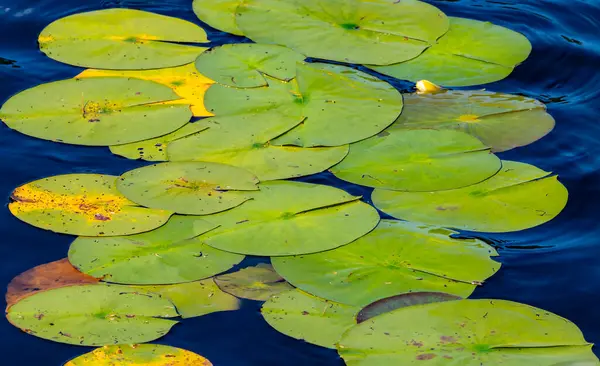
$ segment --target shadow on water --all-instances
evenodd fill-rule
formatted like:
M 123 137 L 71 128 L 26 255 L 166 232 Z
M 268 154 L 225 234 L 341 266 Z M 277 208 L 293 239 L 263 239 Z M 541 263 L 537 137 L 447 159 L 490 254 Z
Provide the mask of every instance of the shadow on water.
M 467 233 L 461 235 L 478 237 L 498 247 L 504 267 L 475 293 L 475 297 L 508 299 L 544 308 L 574 321 L 584 332 L 588 341 L 600 343 L 600 313 L 594 308 L 600 298 L 600 229 L 596 207 L 600 207 L 600 132 L 598 94 L 600 47 L 597 34 L 600 23 L 600 2 L 577 0 L 429 0 L 448 14 L 489 21 L 522 32 L 533 42 L 533 54 L 508 79 L 485 86 L 489 90 L 521 94 L 544 101 L 557 122 L 556 129 L 541 141 L 500 155 L 503 159 L 523 161 L 557 173 L 570 192 L 570 200 L 566 209 L 558 218 L 543 226 L 518 233 L 487 235 Z M 110 7 L 128 7 L 157 12 L 198 22 L 191 10 L 191 0 L 90 0 L 85 2 L 72 0 L 0 0 L 0 104 L 19 91 L 46 82 L 72 77 L 81 69 L 58 63 L 45 57 L 37 48 L 37 34 L 51 21 L 73 13 Z M 161 341 L 203 354 L 217 365 L 342 365 L 335 352 L 294 340 L 273 330 L 261 319 L 258 302 L 245 301 L 241 311 L 215 314 L 184 321 Z M 0 183 L 0 194 L 6 198 L 15 187 L 25 182 L 52 175 L 76 172 L 118 174 L 144 164 L 113 156 L 107 149 L 59 145 L 27 137 L 0 125 L 0 169 L 3 173 Z M 7 284 L 12 277 L 34 266 L 64 257 L 72 238 L 36 229 L 13 218 L 6 208 L 0 211 L 0 259 L 0 283 Z M 1 320 L 0 333 L 3 364 L 42 365 L 58 365 L 86 351 L 84 347 L 75 347 L 45 341 L 25 334 Z M 334 185 L 370 200 L 370 190 L 344 183 L 327 172 L 301 180 Z M 206 27 L 214 44 L 235 42 L 241 39 Z M 401 90 L 409 87 L 408 83 L 394 82 Z

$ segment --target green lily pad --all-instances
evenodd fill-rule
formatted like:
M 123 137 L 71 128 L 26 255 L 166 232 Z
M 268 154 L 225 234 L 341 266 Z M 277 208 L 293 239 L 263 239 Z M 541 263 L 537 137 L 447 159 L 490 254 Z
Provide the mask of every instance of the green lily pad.
M 272 258 L 274 269 L 294 286 L 313 295 L 346 304 L 363 307 L 377 300 L 404 293 L 429 291 L 442 292 L 466 298 L 475 290 L 476 286 L 494 274 L 500 267 L 500 263 L 494 261 L 489 257 L 498 255 L 493 248 L 482 241 L 474 239 L 455 239 L 450 236 L 457 233 L 443 228 L 398 221 L 382 220 L 378 227 L 371 233 L 345 246 L 330 251 L 308 255 Z
M 441 292 L 412 292 L 393 296 L 376 301 L 363 308 L 356 316 L 357 323 L 361 323 L 374 317 L 394 310 L 410 306 L 420 305 L 448 301 L 461 300 L 461 297 Z
M 527 145 L 538 140 L 547 134 L 554 128 L 555 122 L 551 115 L 547 113 L 545 105 L 537 100 L 521 96 L 484 91 L 469 91 L 447 90 L 442 92 L 422 94 L 404 94 L 404 111 L 394 124 L 387 129 L 388 133 L 400 129 L 449 129 L 462 131 L 476 137 L 495 152 L 507 151 L 513 148 Z
M 261 263 L 256 266 L 245 268 L 233 273 L 217 276 L 214 280 L 221 290 L 240 298 L 262 301 L 268 300 L 272 296 L 294 288 L 288 283 L 268 264 Z
M 291 146 L 275 146 L 270 144 L 271 140 L 290 129 L 290 123 L 297 123 L 289 119 L 267 118 L 249 122 L 244 116 L 235 116 L 217 117 L 203 120 L 202 124 L 211 128 L 203 132 L 190 135 L 172 142 L 168 145 L 167 152 L 169 161 L 204 161 L 227 164 L 243 168 L 253 173 L 262 181 L 291 178 L 309 175 L 324 171 L 342 160 L 348 154 L 348 145 L 332 147 L 324 147 L 306 148 Z M 276 113 L 271 115 L 276 118 Z
M 260 191 L 252 193 L 252 199 L 236 209 L 205 217 L 207 220 L 221 226 L 200 238 L 205 243 L 215 248 L 232 252 L 252 255 L 277 256 L 318 252 L 335 248 L 349 243 L 371 231 L 379 221 L 379 215 L 374 208 L 341 190 L 332 187 L 305 183 L 284 181 L 273 181 L 260 184 Z
M 412 59 L 420 54 L 448 30 L 449 22 L 446 16 L 438 9 L 431 5 L 415 0 L 271 0 L 246 0 L 236 9 L 236 21 L 239 29 L 249 38 L 258 43 L 268 43 L 284 45 L 311 57 L 349 63 L 386 65 Z
M 237 26 L 235 19 L 235 10 L 243 0 L 193 0 L 193 11 L 200 20 L 214 28 L 232 34 L 241 36 L 244 34 Z
M 160 366 L 212 366 L 212 364 L 205 358 L 190 351 L 165 345 L 149 344 L 143 344 L 139 345 L 115 345 L 98 348 L 90 352 L 80 356 L 66 363 L 64 366 Z
M 371 187 L 405 191 L 432 191 L 445 190 L 463 187 L 481 182 L 496 174 L 502 165 L 499 158 L 490 153 L 490 149 L 474 137 L 462 132 L 449 130 L 409 130 L 385 131 L 378 135 L 351 145 L 349 154 L 342 162 L 332 168 L 332 172 L 339 178 L 355 184 Z
M 0 110 L 0 119 L 10 128 L 27 135 L 42 139 L 71 144 L 81 145 L 102 146 L 128 143 L 143 140 L 170 133 L 186 124 L 192 116 L 189 105 L 154 104 L 179 98 L 170 88 L 154 82 L 136 79 L 112 77 L 100 77 L 87 79 L 70 79 L 40 85 L 22 92 L 9 99 Z
M 227 44 L 212 49 L 201 54 L 197 59 L 195 65 L 200 72 L 218 83 L 234 87 L 245 88 L 252 87 L 267 86 L 268 82 L 263 75 L 268 75 L 276 79 L 289 81 L 296 76 L 296 63 L 305 60 L 304 56 L 288 48 L 282 46 L 265 44 Z
M 532 48 L 531 44 L 525 36 L 509 29 L 486 22 L 469 19 L 450 17 L 450 30 L 439 39 L 437 43 L 415 58 L 408 61 L 397 63 L 387 66 L 368 66 L 376 71 L 388 75 L 401 79 L 415 81 L 425 79 L 437 84 L 454 87 L 484 84 L 504 79 L 512 72 L 514 68 L 528 57 Z
M 359 308 L 329 301 L 311 295 L 298 290 L 292 290 L 272 296 L 262 307 L 261 312 L 264 318 L 274 329 L 288 336 L 321 346 L 329 348 L 334 348 L 344 332 L 355 324 L 355 315 Z
M 183 319 L 201 316 L 216 312 L 238 310 L 240 306 L 240 301 L 235 297 L 221 290 L 211 278 L 199 281 L 167 285 L 131 286 L 148 292 L 157 293 L 171 301 L 176 307 L 178 312 Z
M 226 271 L 241 261 L 245 256 L 225 252 L 206 246 L 196 237 L 213 229 L 218 226 L 193 216 L 174 216 L 169 222 L 160 228 L 143 234 L 106 238 L 79 237 L 71 245 L 69 252 L 69 261 L 82 272 L 108 282 L 128 284 L 169 284 L 196 281 Z
M 74 235 L 97 236 L 105 236 L 128 235 L 149 231 L 162 225 L 170 219 L 171 212 L 141 207 L 127 199 L 115 189 L 116 176 L 89 174 L 69 174 L 46 178 L 26 184 L 15 189 L 12 194 L 9 209 L 14 216 L 31 225 L 56 232 Z
M 448 191 L 430 192 L 402 192 L 377 189 L 373 192 L 372 199 L 377 208 L 394 217 L 417 222 L 479 232 L 507 232 L 518 231 L 534 227 L 550 221 L 562 211 L 568 200 L 568 191 L 558 180 L 556 176 L 528 164 L 503 160 L 503 166 L 499 173 L 486 181 L 472 186 Z
M 34 294 L 21 300 L 7 310 L 7 319 L 15 326 L 32 335 L 52 341 L 76 345 L 93 346 L 142 343 L 152 341 L 165 335 L 177 321 L 167 319 L 178 316 L 175 307 L 167 300 L 156 294 L 142 292 L 123 286 L 93 285 L 84 285 L 59 288 Z
M 206 32 L 198 26 L 185 20 L 133 9 L 118 9 L 114 8 L 75 14 L 60 19 L 47 26 L 40 34 L 38 40 L 41 51 L 49 57 L 61 62 L 77 66 L 106 69 L 155 69 L 183 65 L 191 62 L 207 48 L 181 44 L 178 43 L 208 43 Z
M 158 162 L 163 161 L 168 161 L 167 146 L 169 143 L 207 129 L 210 127 L 204 121 L 200 122 L 189 123 L 177 130 L 169 134 L 150 139 L 127 144 L 110 146 L 111 153 L 131 159 L 140 159 L 148 161 L 154 161 Z
M 309 64 L 298 63 L 297 68 L 297 79 L 287 83 L 267 77 L 269 87 L 239 89 L 216 85 L 208 90 L 205 98 L 207 109 L 218 117 L 233 116 L 237 119 L 243 119 L 249 124 L 272 121 L 279 126 L 285 125 L 294 129 L 273 141 L 273 145 L 293 145 L 305 147 L 326 146 L 340 146 L 367 138 L 381 131 L 392 123 L 402 111 L 402 95 L 389 84 L 359 71 L 344 66 L 313 63 Z
M 351 328 L 339 342 L 338 350 L 347 365 L 371 366 L 427 364 L 436 365 L 454 364 L 463 366 L 497 365 L 516 366 L 526 365 L 547 366 L 556 365 L 562 361 L 579 362 L 591 362 L 598 365 L 598 360 L 591 350 L 591 344 L 586 342 L 580 330 L 572 323 L 565 319 L 544 310 L 508 301 L 483 299 L 453 301 L 403 308 L 374 318 Z
M 257 190 L 258 179 L 249 172 L 243 169 L 227 165 L 207 162 L 168 162 L 135 169 L 124 174 L 117 180 L 117 187 L 120 192 L 133 201 L 148 207 L 166 209 L 180 214 L 199 215 L 204 215 L 227 210 L 242 204 L 250 198 L 249 192 Z

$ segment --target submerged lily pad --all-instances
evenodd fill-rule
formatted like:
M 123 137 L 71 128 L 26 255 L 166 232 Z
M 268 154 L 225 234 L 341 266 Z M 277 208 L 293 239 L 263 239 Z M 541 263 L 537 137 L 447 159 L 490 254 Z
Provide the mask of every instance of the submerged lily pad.
M 153 69 L 183 65 L 191 62 L 207 48 L 181 44 L 178 43 L 203 43 L 208 42 L 205 30 L 193 23 L 180 19 L 133 9 L 120 9 L 114 8 L 75 14 L 57 20 L 45 28 L 40 34 L 38 40 L 41 51 L 51 58 L 72 65 L 104 69 Z
M 291 178 L 309 175 L 324 171 L 342 160 L 348 154 L 348 146 L 304 148 L 292 146 L 277 146 L 271 145 L 270 141 L 290 129 L 290 123 L 295 124 L 294 120 L 278 119 L 276 114 L 272 114 L 273 118 L 266 118 L 254 121 L 248 121 L 242 116 L 215 117 L 202 121 L 203 125 L 209 128 L 203 132 L 192 134 L 169 143 L 167 150 L 169 161 L 192 161 L 196 160 L 227 164 L 244 168 L 256 175 L 261 181 Z
M 116 190 L 115 183 L 117 177 L 108 175 L 86 174 L 68 174 L 41 179 L 21 186 L 14 190 L 11 196 L 12 201 L 9 205 L 9 209 L 14 216 L 31 225 L 44 229 L 66 234 L 92 236 L 110 236 L 134 234 L 148 231 L 156 228 L 167 222 L 172 213 L 167 211 L 144 208 L 127 199 Z
M 268 264 L 261 263 L 256 266 L 242 269 L 236 272 L 215 277 L 214 281 L 222 290 L 237 297 L 247 299 L 262 301 L 267 301 L 270 297 L 279 293 L 293 289 L 293 287 L 288 283 Z
M 387 66 L 368 66 L 376 71 L 401 79 L 415 81 L 425 79 L 437 84 L 457 87 L 484 84 L 504 79 L 512 72 L 514 68 L 528 57 L 532 48 L 531 44 L 525 36 L 509 29 L 486 22 L 469 19 L 450 17 L 450 30 L 439 39 L 437 43 L 428 49 L 419 56 L 411 60 Z
M 214 82 L 198 72 L 193 63 L 176 67 L 146 70 L 140 70 L 128 71 L 88 69 L 76 76 L 77 79 L 97 77 L 117 77 L 134 78 L 153 81 L 167 86 L 173 90 L 181 99 L 174 100 L 156 103 L 157 104 L 183 104 L 190 105 L 193 115 L 199 117 L 212 116 L 204 107 L 204 95 L 206 91 Z
M 342 162 L 332 168 L 332 172 L 339 178 L 355 184 L 378 188 L 406 191 L 432 191 L 445 190 L 463 187 L 478 183 L 496 174 L 502 165 L 500 159 L 490 153 L 490 149 L 474 137 L 462 132 L 449 130 L 424 130 L 402 130 L 383 133 L 351 145 L 349 154 Z
M 261 312 L 265 320 L 276 330 L 291 337 L 328 348 L 334 348 L 344 332 L 355 324 L 355 315 L 360 308 L 325 300 L 297 290 L 292 290 L 272 296 L 261 308 Z
M 86 79 L 72 79 L 43 84 L 24 91 L 10 98 L 0 109 L 0 118 L 10 128 L 27 135 L 42 139 L 71 144 L 81 145 L 102 146 L 128 143 L 147 139 L 166 134 L 175 130 L 186 124 L 192 116 L 188 105 L 168 105 L 160 102 L 175 100 L 179 98 L 169 87 L 145 80 L 115 77 L 103 77 Z
M 7 319 L 14 325 L 35 336 L 53 341 L 75 345 L 96 346 L 118 344 L 128 344 L 148 342 L 165 335 L 177 321 L 166 319 L 178 316 L 174 306 L 167 300 L 156 294 L 147 293 L 122 286 L 111 286 L 97 284 L 65 287 L 38 293 L 21 300 L 7 310 Z
M 357 323 L 361 323 L 374 317 L 394 310 L 410 306 L 420 305 L 448 301 L 461 300 L 461 297 L 441 292 L 414 292 L 412 293 L 407 293 L 378 300 L 366 306 L 356 316 Z
M 269 84 L 263 75 L 268 75 L 273 78 L 289 81 L 296 76 L 296 63 L 305 60 L 304 56 L 288 48 L 282 46 L 265 44 L 226 44 L 205 52 L 198 57 L 195 64 L 198 70 L 218 83 L 235 87 L 243 88 L 265 86 Z
M 466 298 L 475 290 L 476 286 L 494 274 L 500 267 L 500 263 L 493 261 L 489 256 L 497 256 L 496 250 L 478 239 L 455 239 L 450 236 L 457 233 L 443 228 L 398 221 L 383 220 L 373 232 L 349 244 L 333 250 L 309 255 L 272 258 L 274 269 L 294 286 L 311 294 L 342 303 L 363 307 L 377 300 L 404 293 L 428 291 L 442 292 Z
M 308 56 L 318 58 L 350 63 L 385 65 L 412 59 L 420 54 L 448 30 L 449 22 L 447 18 L 440 10 L 429 4 L 414 0 L 270 0 L 244 0 L 236 11 L 236 21 L 239 28 L 247 37 L 258 43 L 268 43 L 285 45 Z
M 212 27 L 222 31 L 236 35 L 243 35 L 242 31 L 237 26 L 235 19 L 235 10 L 243 0 L 193 0 L 193 10 L 197 17 L 204 22 Z
M 152 366 L 212 366 L 212 364 L 205 358 L 190 351 L 165 345 L 149 344 L 143 344 L 139 345 L 115 345 L 98 348 L 90 352 L 80 356 L 66 363 L 64 366 L 137 366 L 135 365 Z
M 169 284 L 194 281 L 209 277 L 227 270 L 242 260 L 245 256 L 224 252 L 207 246 L 195 237 L 214 229 L 216 225 L 196 217 L 175 215 L 167 224 L 153 231 L 141 234 L 120 237 L 102 238 L 79 237 L 72 244 L 69 250 L 69 260 L 76 267 L 85 273 L 108 282 L 128 284 Z
M 544 310 L 508 301 L 483 299 L 453 301 L 403 308 L 371 319 L 350 329 L 339 342 L 338 350 L 347 365 L 376 366 L 424 364 L 440 365 L 453 364 L 464 366 L 496 365 L 517 366 L 526 365 L 549 366 L 568 361 L 574 365 L 578 362 L 591 362 L 595 365 L 599 362 L 591 350 L 591 344 L 586 342 L 580 330 L 572 323 L 565 319 Z
M 509 150 L 513 148 L 527 145 L 538 140 L 547 134 L 554 128 L 555 122 L 551 115 L 547 113 L 545 105 L 537 100 L 521 96 L 484 91 L 453 91 L 447 90 L 442 92 L 422 94 L 404 94 L 404 111 L 394 124 L 388 128 L 388 132 L 404 129 L 418 129 L 425 128 L 459 130 L 472 135 L 497 152 Z
M 273 181 L 260 184 L 260 190 L 251 194 L 252 200 L 235 209 L 205 217 L 209 221 L 221 226 L 201 238 L 204 243 L 216 248 L 232 252 L 252 255 L 275 256 L 309 253 L 327 250 L 347 244 L 371 231 L 379 221 L 379 213 L 368 204 L 358 201 L 359 197 L 355 197 L 333 187 L 289 181 Z
M 528 164 L 503 160 L 503 166 L 498 174 L 481 183 L 467 187 L 453 190 L 434 192 L 401 192 L 376 189 L 371 198 L 377 208 L 394 217 L 417 222 L 479 232 L 509 232 L 527 229 L 546 223 L 558 215 L 566 205 L 568 198 L 568 191 L 558 180 L 556 176 Z
M 359 71 L 344 66 L 313 63 L 309 64 L 298 63 L 297 68 L 297 79 L 287 83 L 268 77 L 269 87 L 239 89 L 218 85 L 211 87 L 206 94 L 206 104 L 208 109 L 218 117 L 232 117 L 243 120 L 250 125 L 262 121 L 273 121 L 279 126 L 288 125 L 292 130 L 273 141 L 273 145 L 293 145 L 306 147 L 325 146 L 338 146 L 361 140 L 376 134 L 391 124 L 398 116 L 402 110 L 402 97 L 398 91 L 389 84 Z
M 246 170 L 228 165 L 206 162 L 168 162 L 139 168 L 125 173 L 118 179 L 117 186 L 120 192 L 133 201 L 148 207 L 167 209 L 180 214 L 199 215 L 204 215 L 227 210 L 242 204 L 250 198 L 250 192 L 257 190 L 258 179 Z

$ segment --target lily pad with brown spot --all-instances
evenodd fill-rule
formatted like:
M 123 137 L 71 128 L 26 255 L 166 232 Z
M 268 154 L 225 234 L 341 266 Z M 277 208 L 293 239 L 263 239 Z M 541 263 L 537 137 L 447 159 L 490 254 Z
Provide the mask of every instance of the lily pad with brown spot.
M 222 290 L 237 297 L 247 299 L 262 301 L 268 300 L 272 296 L 294 288 L 276 272 L 270 264 L 261 263 L 256 266 L 242 269 L 236 272 L 215 277 L 214 281 Z
M 211 362 L 205 358 L 190 351 L 165 345 L 151 344 L 140 344 L 138 345 L 113 345 L 95 349 L 68 362 L 63 366 L 212 366 Z
M 56 232 L 74 235 L 93 236 L 108 236 L 127 235 L 145 232 L 156 228 L 167 222 L 172 212 L 141 207 L 120 194 L 115 187 L 116 176 L 90 174 L 70 174 L 46 178 L 29 183 L 15 189 L 12 194 L 9 209 L 14 216 L 23 221 L 37 227 Z

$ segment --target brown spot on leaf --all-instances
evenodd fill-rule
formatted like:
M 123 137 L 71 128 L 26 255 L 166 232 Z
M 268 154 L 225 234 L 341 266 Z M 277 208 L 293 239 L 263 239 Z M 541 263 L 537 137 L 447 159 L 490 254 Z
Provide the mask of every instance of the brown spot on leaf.
M 430 360 L 436 357 L 436 355 L 434 354 L 428 353 L 430 354 L 421 354 L 416 356 L 416 359 L 419 360 Z
M 34 315 L 35 318 L 39 320 L 40 320 L 45 316 L 43 315 L 45 314 L 42 313 Z
M 419 341 L 412 340 L 411 343 L 411 345 L 419 348 L 423 346 L 423 343 L 421 342 L 417 342 Z
M 457 343 L 456 339 L 454 337 L 450 336 L 441 336 L 440 339 L 441 343 L 446 344 L 450 343 L 451 344 Z
M 106 221 L 110 220 L 110 217 L 102 215 L 103 214 L 98 213 L 94 215 L 94 219 L 97 220 L 102 221 Z

